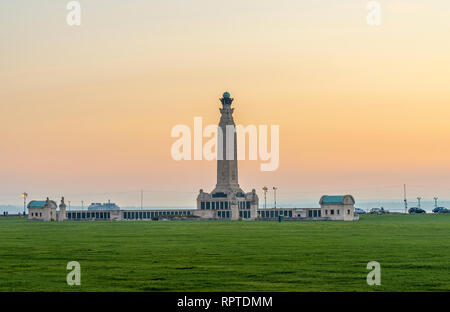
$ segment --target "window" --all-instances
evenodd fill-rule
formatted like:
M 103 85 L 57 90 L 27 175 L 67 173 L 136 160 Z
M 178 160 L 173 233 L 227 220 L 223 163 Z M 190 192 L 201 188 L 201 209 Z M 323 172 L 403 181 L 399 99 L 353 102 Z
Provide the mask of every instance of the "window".
M 239 211 L 239 217 L 243 218 L 241 217 L 244 217 L 242 215 L 242 211 Z
M 321 217 L 321 211 L 319 209 L 318 213 L 318 217 Z
M 205 202 L 201 202 L 201 210 L 205 210 Z
M 325 210 L 325 215 L 328 215 L 328 210 Z
M 308 217 L 312 218 L 310 217 L 312 217 L 312 212 L 310 209 L 308 212 Z
M 347 210 L 348 215 L 350 215 L 350 209 Z
M 228 209 L 228 202 L 225 202 L 225 209 Z
M 206 209 L 209 210 L 210 210 L 210 202 L 206 202 Z
M 224 209 L 224 202 L 221 201 L 220 204 L 220 209 Z
M 332 210 L 334 209 L 330 210 L 330 214 L 333 215 L 334 215 L 334 210 Z
M 212 202 L 212 210 L 215 210 L 215 202 Z
M 246 204 L 246 208 L 248 209 L 252 208 L 250 207 L 251 205 L 250 201 L 247 201 Z
M 289 211 L 289 217 L 292 217 L 292 211 Z
M 340 214 L 340 210 L 338 208 L 337 212 L 338 216 Z

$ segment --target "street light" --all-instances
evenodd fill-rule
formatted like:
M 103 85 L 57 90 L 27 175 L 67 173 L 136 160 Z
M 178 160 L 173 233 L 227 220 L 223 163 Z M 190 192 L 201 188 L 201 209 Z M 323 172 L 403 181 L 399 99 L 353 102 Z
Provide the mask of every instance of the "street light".
M 26 211 L 26 200 L 28 196 L 29 195 L 25 192 L 21 194 L 21 195 L 24 200 L 24 210 L 23 214 L 25 217 Z
M 421 208 L 421 201 L 422 197 L 417 197 L 418 203 L 418 208 Z
M 274 208 L 276 208 L 276 192 L 277 188 L 275 187 L 273 187 L 274 193 Z
M 268 189 L 265 185 L 262 190 L 264 194 L 264 207 L 266 210 L 266 196 Z

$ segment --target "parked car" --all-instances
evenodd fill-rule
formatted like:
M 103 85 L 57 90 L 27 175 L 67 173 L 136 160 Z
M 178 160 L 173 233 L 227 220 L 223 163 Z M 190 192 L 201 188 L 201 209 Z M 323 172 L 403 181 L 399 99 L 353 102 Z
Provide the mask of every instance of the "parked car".
M 449 213 L 450 211 L 450 210 L 444 207 L 437 207 L 432 210 L 434 214 L 435 213 Z
M 360 208 L 355 208 L 355 213 L 358 214 L 366 214 L 366 211 Z
M 420 208 L 416 207 L 411 207 L 408 211 L 409 214 L 424 213 L 426 213 L 426 211 Z
M 369 212 L 371 214 L 385 214 L 389 213 L 389 211 L 384 209 L 385 208 L 381 207 L 379 208 L 371 208 Z

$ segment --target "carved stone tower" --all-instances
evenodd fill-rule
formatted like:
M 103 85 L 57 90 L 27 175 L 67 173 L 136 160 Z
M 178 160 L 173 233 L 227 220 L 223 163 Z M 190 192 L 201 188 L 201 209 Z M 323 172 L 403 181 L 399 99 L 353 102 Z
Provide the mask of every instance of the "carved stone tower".
M 64 221 L 66 218 L 66 205 L 64 201 L 64 197 L 61 198 L 61 204 L 60 202 L 59 208 L 58 221 Z
M 193 215 L 207 219 L 223 219 L 236 220 L 241 219 L 253 220 L 258 218 L 258 205 L 259 201 L 255 189 L 248 193 L 244 193 L 240 187 L 238 181 L 237 148 L 237 142 L 236 127 L 232 116 L 234 109 L 231 107 L 233 100 L 228 92 L 225 92 L 220 100 L 222 104 L 222 108 L 220 110 L 221 116 L 219 124 L 217 151 L 217 183 L 215 189 L 210 193 L 205 192 L 201 188 L 197 198 L 197 209 Z
M 237 149 L 236 132 L 235 122 L 232 115 L 234 110 L 235 109 L 230 107 L 234 99 L 230 97 L 229 93 L 225 92 L 220 100 L 222 104 L 222 108 L 220 110 L 221 116 L 219 124 L 218 138 L 217 167 L 217 183 L 215 188 L 212 193 L 223 193 L 227 194 L 234 193 L 243 193 L 239 186 L 238 181 Z

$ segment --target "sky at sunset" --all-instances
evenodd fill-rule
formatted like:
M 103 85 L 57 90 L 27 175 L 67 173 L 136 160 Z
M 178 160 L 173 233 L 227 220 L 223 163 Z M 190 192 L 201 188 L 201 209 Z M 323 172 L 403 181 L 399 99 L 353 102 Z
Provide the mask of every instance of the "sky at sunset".
M 366 0 L 245 0 L 218 1 L 214 0 L 81 0 L 81 26 L 67 26 L 67 0 L 13 0 L 0 2 L 0 205 L 21 205 L 20 194 L 25 191 L 34 199 L 66 197 L 74 203 L 112 200 L 123 206 L 140 205 L 139 189 L 145 190 L 145 204 L 149 206 L 194 206 L 199 188 L 210 192 L 216 184 L 216 161 L 174 161 L 169 151 L 176 139 L 170 136 L 172 126 L 183 124 L 193 127 L 193 117 L 201 116 L 205 125 L 219 122 L 220 96 L 228 90 L 233 98 L 235 123 L 245 125 L 280 125 L 280 166 L 275 172 L 260 172 L 261 161 L 239 161 L 239 184 L 246 191 L 256 188 L 262 203 L 261 187 L 278 186 L 277 198 L 281 204 L 317 202 L 322 194 L 353 194 L 356 200 L 402 199 L 404 182 L 412 201 L 415 197 L 450 199 L 450 0 L 381 0 L 381 26 L 367 26 Z

